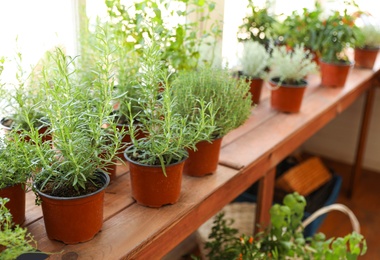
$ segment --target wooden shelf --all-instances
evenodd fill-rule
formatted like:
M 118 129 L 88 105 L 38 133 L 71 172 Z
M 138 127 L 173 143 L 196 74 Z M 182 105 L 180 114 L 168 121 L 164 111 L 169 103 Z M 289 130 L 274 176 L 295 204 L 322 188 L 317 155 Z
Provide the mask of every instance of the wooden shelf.
M 280 113 L 270 108 L 268 88 L 263 90 L 261 103 L 252 110 L 252 115 L 244 125 L 225 136 L 223 140 L 218 171 L 213 175 L 200 178 L 184 176 L 180 201 L 174 205 L 166 206 L 159 209 L 148 208 L 136 204 L 131 197 L 128 166 L 119 166 L 116 180 L 106 189 L 104 212 L 104 224 L 101 232 L 97 234 L 93 240 L 75 245 L 68 245 L 47 239 L 40 207 L 34 205 L 34 193 L 27 192 L 27 218 L 25 224 L 37 241 L 39 250 L 47 252 L 58 252 L 49 258 L 54 259 L 109 259 L 158 259 L 168 253 L 180 242 L 195 231 L 198 227 L 255 182 L 260 181 L 260 191 L 256 218 L 258 223 L 266 224 L 269 220 L 269 211 L 272 201 L 275 166 L 284 158 L 291 153 L 316 132 L 337 116 L 374 85 L 378 77 L 378 70 L 353 69 L 350 74 L 346 86 L 342 88 L 321 88 L 319 75 L 308 76 L 309 85 L 306 91 L 300 113 L 294 114 Z

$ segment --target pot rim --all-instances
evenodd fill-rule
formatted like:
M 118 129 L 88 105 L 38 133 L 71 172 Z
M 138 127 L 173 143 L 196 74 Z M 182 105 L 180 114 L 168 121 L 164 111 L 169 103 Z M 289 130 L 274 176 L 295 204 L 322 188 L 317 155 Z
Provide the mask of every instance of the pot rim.
M 34 188 L 40 197 L 41 196 L 51 199 L 58 200 L 73 200 L 85 198 L 92 196 L 99 193 L 104 190 L 109 185 L 110 179 L 109 175 L 100 169 L 97 169 L 96 172 L 97 173 L 99 174 L 99 178 L 102 180 L 103 184 L 103 186 L 96 191 L 85 195 L 70 197 L 61 197 L 49 195 L 40 191 L 37 187 L 35 183 L 33 185 Z M 104 178 L 102 177 L 103 175 L 104 177 Z
M 352 67 L 354 66 L 355 62 L 350 60 L 351 61 L 345 62 L 327 62 L 322 59 L 319 59 L 320 64 L 321 63 L 333 65 L 345 67 L 349 66 Z
M 363 47 L 356 47 L 355 50 L 358 49 L 358 50 L 371 51 L 378 51 L 380 50 L 380 46 L 365 46 Z
M 275 85 L 279 87 L 275 89 L 275 90 L 281 87 L 292 88 L 306 88 L 308 84 L 307 80 L 303 79 L 301 79 L 302 83 L 303 84 L 295 85 L 283 83 L 279 84 L 281 85 L 276 84 L 279 83 L 274 80 L 275 79 L 279 79 L 279 77 L 274 77 L 276 78 L 271 78 L 269 81 L 269 83 L 273 83 L 271 84 Z
M 132 145 L 126 149 L 125 150 L 123 153 L 125 158 L 127 161 L 132 163 L 136 165 L 148 167 L 155 168 L 162 168 L 162 166 L 160 165 L 151 165 L 143 164 L 134 160 L 133 160 L 127 155 L 127 151 L 133 148 L 134 146 Z M 185 157 L 181 160 L 177 162 L 169 164 L 170 165 L 165 165 L 165 167 L 170 166 L 172 166 L 177 165 L 183 163 L 187 158 L 188 160 L 188 153 L 186 149 L 183 150 L 186 152 L 187 156 Z

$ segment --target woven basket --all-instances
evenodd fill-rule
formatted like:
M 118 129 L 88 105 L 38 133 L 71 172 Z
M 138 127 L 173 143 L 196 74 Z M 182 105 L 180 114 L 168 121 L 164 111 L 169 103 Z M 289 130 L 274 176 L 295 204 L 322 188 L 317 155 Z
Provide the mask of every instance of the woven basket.
M 256 204 L 247 202 L 237 202 L 226 205 L 222 210 L 225 214 L 225 219 L 234 219 L 234 222 L 231 227 L 236 229 L 240 232 L 238 234 L 253 235 L 255 216 Z M 354 232 L 360 233 L 360 228 L 359 221 L 351 210 L 346 206 L 342 204 L 335 203 L 328 206 L 323 207 L 315 212 L 302 222 L 302 227 L 304 228 L 320 216 L 334 210 L 340 211 L 344 213 L 349 217 Z M 206 256 L 208 253 L 208 251 L 204 249 L 205 244 L 208 240 L 208 236 L 211 232 L 212 224 L 213 226 L 214 216 L 206 222 L 197 230 L 196 235 L 198 246 L 203 260 L 207 260 Z
M 280 189 L 288 193 L 296 192 L 305 197 L 329 181 L 332 177 L 330 172 L 324 165 L 319 157 L 313 157 L 306 160 L 298 165 L 293 167 L 287 171 L 277 179 L 275 184 L 276 188 Z

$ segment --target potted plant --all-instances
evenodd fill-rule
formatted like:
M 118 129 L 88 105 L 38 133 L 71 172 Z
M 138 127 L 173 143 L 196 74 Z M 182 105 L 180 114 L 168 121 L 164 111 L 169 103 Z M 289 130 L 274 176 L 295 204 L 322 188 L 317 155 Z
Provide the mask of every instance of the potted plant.
M 297 11 L 293 11 L 290 15 L 286 17 L 283 23 L 287 28 L 284 41 L 290 48 L 303 44 L 305 48 L 309 50 L 314 56 L 314 60 L 318 65 L 319 59 L 319 52 L 321 38 L 320 35 L 323 29 L 322 20 L 321 16 L 323 12 L 323 10 L 320 3 L 316 2 L 314 9 L 303 8 L 302 14 Z
M 42 143 L 38 137 L 38 131 L 32 123 L 28 121 L 29 130 L 27 134 L 35 144 L 34 152 L 31 159 L 33 168 L 33 188 L 37 197 L 37 202 L 41 203 L 47 236 L 51 239 L 56 239 L 68 244 L 82 242 L 92 239 L 102 226 L 103 220 L 103 201 L 105 189 L 109 182 L 108 174 L 100 170 L 107 168 L 111 164 L 120 144 L 119 133 L 116 129 L 112 113 L 113 86 L 111 51 L 106 43 L 108 35 L 99 35 L 103 40 L 100 46 L 104 54 L 98 62 L 98 67 L 92 68 L 97 73 L 92 82 L 85 81 L 76 72 L 76 66 L 75 59 L 65 55 L 61 49 L 57 48 L 50 56 L 55 66 L 44 67 L 40 88 L 44 98 L 39 101 L 39 108 L 48 117 L 53 134 L 52 142 Z
M 25 221 L 25 192 L 27 185 L 27 181 L 31 173 L 31 163 L 28 159 L 28 154 L 33 153 L 33 146 L 29 142 L 25 142 L 19 138 L 19 134 L 12 130 L 6 137 L 3 136 L 0 140 L 0 197 L 10 199 L 10 202 L 6 205 L 13 216 L 13 223 L 20 225 Z
M 372 69 L 375 63 L 380 46 L 380 30 L 378 25 L 371 24 L 367 23 L 360 27 L 359 28 L 362 36 L 356 45 L 354 50 L 354 54 L 355 66 L 359 67 Z
M 249 0 L 247 7 L 249 12 L 243 19 L 243 23 L 239 26 L 237 36 L 239 42 L 250 41 L 257 41 L 261 44 L 268 48 L 272 39 L 273 29 L 278 22 L 274 16 L 268 10 L 268 6 L 261 8 L 255 5 L 253 1 Z
M 153 41 L 150 45 L 145 48 L 142 56 L 141 67 L 138 77 L 142 92 L 139 102 L 141 112 L 136 116 L 131 113 L 129 119 L 130 125 L 128 129 L 132 140 L 132 146 L 126 149 L 125 156 L 129 164 L 131 181 L 132 197 L 141 205 L 152 207 L 160 207 L 167 204 L 173 204 L 177 202 L 180 196 L 183 165 L 188 156 L 186 148 L 194 148 L 195 144 L 201 140 L 209 140 L 214 128 L 211 123 L 213 118 L 205 111 L 209 109 L 209 104 L 200 98 L 198 105 L 190 111 L 201 115 L 198 122 L 189 123 L 187 119 L 188 115 L 183 115 L 176 111 L 177 106 L 182 100 L 172 94 L 167 72 L 161 60 L 160 46 Z M 136 138 L 135 132 L 137 127 L 132 123 L 136 120 L 140 121 L 139 130 L 144 133 L 144 138 Z M 161 91 L 157 86 L 162 86 Z
M 240 60 L 242 68 L 242 75 L 250 84 L 250 91 L 252 100 L 252 104 L 259 104 L 263 82 L 263 78 L 265 77 L 269 65 L 270 55 L 266 50 L 264 46 L 257 42 L 253 41 L 245 41 L 243 44 L 243 52 Z
M 353 62 L 350 61 L 346 53 L 347 47 L 354 47 L 360 35 L 360 30 L 355 24 L 356 16 L 348 14 L 347 9 L 345 9 L 342 15 L 339 11 L 334 11 L 323 23 L 324 26 L 321 35 L 321 42 L 320 51 L 321 55 L 320 60 L 320 64 L 321 82 L 322 86 L 331 87 L 343 87 L 345 83 L 351 67 L 353 66 Z
M 249 91 L 249 84 L 243 79 L 234 79 L 226 69 L 220 69 L 209 67 L 201 67 L 195 71 L 187 71 L 179 72 L 172 84 L 173 95 L 181 102 L 177 102 L 175 111 L 187 118 L 188 124 L 196 124 L 204 116 L 201 114 L 192 114 L 193 109 L 199 106 L 199 100 L 209 100 L 210 106 L 206 113 L 212 118 L 214 118 L 213 124 L 215 128 L 212 133 L 211 138 L 212 142 L 205 140 L 196 144 L 196 149 L 189 150 L 189 158 L 186 162 L 184 168 L 184 173 L 193 176 L 202 176 L 214 173 L 217 168 L 222 139 L 227 133 L 243 124 L 247 120 L 251 113 L 251 95 Z
M 307 85 L 306 76 L 317 71 L 317 65 L 313 60 L 309 50 L 305 50 L 303 45 L 297 45 L 294 49 L 290 51 L 284 46 L 277 46 L 273 48 L 270 64 L 269 82 L 272 87 L 271 96 L 271 106 L 275 109 L 283 112 L 296 113 L 300 110 L 305 89 Z
M 306 201 L 304 197 L 296 193 L 292 193 L 285 196 L 283 200 L 283 205 L 277 204 L 272 206 L 270 212 L 271 218 L 270 224 L 264 231 L 252 236 L 245 234 L 238 234 L 238 230 L 230 227 L 232 219 L 226 220 L 222 212 L 217 215 L 214 220 L 211 232 L 209 236 L 210 240 L 206 242 L 205 248 L 209 250 L 208 252 L 207 259 L 315 259 L 356 259 L 360 256 L 365 254 L 367 248 L 365 238 L 355 231 L 343 237 L 327 239 L 323 233 L 318 233 L 311 237 L 304 237 L 303 230 L 302 219 Z
M 27 229 L 21 227 L 13 221 L 12 215 L 8 208 L 9 199 L 7 198 L 0 197 L 0 259 L 45 259 L 49 256 L 47 254 L 38 252 L 37 249 L 32 245 L 36 243 L 31 235 L 27 233 Z

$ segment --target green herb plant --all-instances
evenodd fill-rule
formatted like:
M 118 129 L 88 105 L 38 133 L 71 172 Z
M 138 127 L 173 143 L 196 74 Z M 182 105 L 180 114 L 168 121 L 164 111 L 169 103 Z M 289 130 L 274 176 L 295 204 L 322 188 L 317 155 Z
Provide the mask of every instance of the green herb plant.
M 275 16 L 271 14 L 268 10 L 268 5 L 263 8 L 256 6 L 253 0 L 249 0 L 247 7 L 249 13 L 243 19 L 243 23 L 239 27 L 238 31 L 237 36 L 238 41 L 256 41 L 265 46 L 268 46 L 271 40 L 273 40 L 273 29 L 278 22 Z
M 272 79 L 277 79 L 278 85 L 284 84 L 295 85 L 301 83 L 308 74 L 317 72 L 318 68 L 316 64 L 312 59 L 312 55 L 310 55 L 310 51 L 305 49 L 303 45 L 296 45 L 293 50 L 289 50 L 284 46 L 276 46 L 273 48 L 272 55 L 270 62 L 270 72 L 269 77 Z
M 232 130 L 240 126 L 247 120 L 251 113 L 251 95 L 249 92 L 249 84 L 243 79 L 234 79 L 227 70 L 207 66 L 200 68 L 196 71 L 184 71 L 179 73 L 174 80 L 172 88 L 175 98 L 181 101 L 177 103 L 175 111 L 183 116 L 191 114 L 192 109 L 198 106 L 199 100 L 206 100 L 210 102 L 212 110 L 206 111 L 210 117 L 214 117 L 214 124 L 215 128 L 211 135 L 213 139 L 222 137 Z M 199 120 L 199 114 L 189 118 L 189 123 L 194 124 Z
M 363 48 L 373 49 L 377 49 L 380 48 L 380 29 L 378 25 L 368 23 L 359 27 L 361 36 L 356 44 L 356 47 Z
M 327 239 L 323 233 L 318 233 L 311 237 L 305 238 L 303 234 L 302 222 L 303 214 L 306 203 L 305 198 L 297 193 L 285 195 L 282 205 L 278 204 L 273 205 L 270 211 L 271 217 L 271 224 L 267 229 L 253 236 L 243 235 L 236 236 L 238 230 L 230 228 L 231 220 L 224 219 L 223 213 L 218 214 L 214 221 L 213 227 L 209 236 L 210 240 L 206 243 L 205 248 L 209 250 L 207 257 L 211 260 L 222 259 L 240 259 L 244 260 L 255 259 L 357 259 L 357 257 L 365 254 L 367 249 L 366 242 L 363 236 L 355 232 L 350 233 L 344 237 Z
M 27 229 L 16 225 L 16 227 L 12 221 L 12 216 L 11 214 L 5 205 L 9 200 L 8 198 L 0 198 L 0 259 L 8 260 L 15 259 L 19 256 L 25 253 L 30 252 L 36 252 L 36 249 L 32 246 L 36 244 L 36 243 L 31 235 L 27 233 Z
M 139 103 L 141 112 L 136 116 L 130 113 L 130 119 L 129 132 L 132 139 L 133 146 L 127 150 L 128 156 L 135 161 L 143 164 L 152 165 L 161 165 L 165 174 L 165 166 L 182 160 L 188 156 L 185 148 L 193 148 L 198 141 L 210 139 L 211 134 L 214 130 L 212 114 L 208 114 L 205 112 L 212 109 L 211 104 L 202 99 L 199 99 L 196 106 L 190 109 L 189 114 L 194 113 L 199 114 L 199 121 L 195 122 L 188 122 L 189 115 L 182 115 L 176 110 L 177 104 L 183 101 L 172 95 L 170 83 L 169 85 L 169 76 L 162 61 L 160 59 L 160 45 L 153 40 L 144 50 L 140 64 L 141 68 L 137 77 L 141 88 L 141 96 Z M 145 137 L 139 139 L 135 138 L 136 125 L 132 124 L 135 120 L 139 121 L 139 130 L 143 132 Z
M 338 11 L 334 11 L 327 19 L 323 21 L 323 29 L 321 35 L 320 55 L 321 59 L 325 62 L 332 63 L 349 63 L 349 59 L 346 52 L 347 48 L 351 47 L 355 47 L 357 41 L 360 41 L 361 34 L 359 29 L 355 22 L 357 15 L 350 15 L 346 8 L 342 14 Z
M 44 99 L 37 104 L 41 110 L 48 117 L 54 140 L 42 143 L 38 137 L 38 131 L 31 121 L 27 122 L 30 128 L 28 134 L 35 145 L 35 154 L 32 159 L 35 169 L 33 178 L 37 189 L 50 195 L 61 197 L 74 197 L 92 192 L 89 186 L 97 185 L 97 169 L 105 169 L 110 165 L 120 145 L 120 133 L 116 128 L 114 121 L 112 101 L 114 97 L 113 90 L 114 84 L 112 74 L 113 68 L 112 50 L 107 42 L 109 37 L 107 29 L 105 27 L 98 36 L 98 48 L 102 50 L 104 54 L 100 56 L 92 70 L 95 75 L 91 82 L 86 81 L 78 74 L 76 69 L 78 65 L 75 58 L 69 57 L 59 48 L 50 54 L 50 58 L 54 66 L 43 67 L 43 78 L 40 83 L 40 90 Z M 26 115 L 29 111 L 23 111 Z

